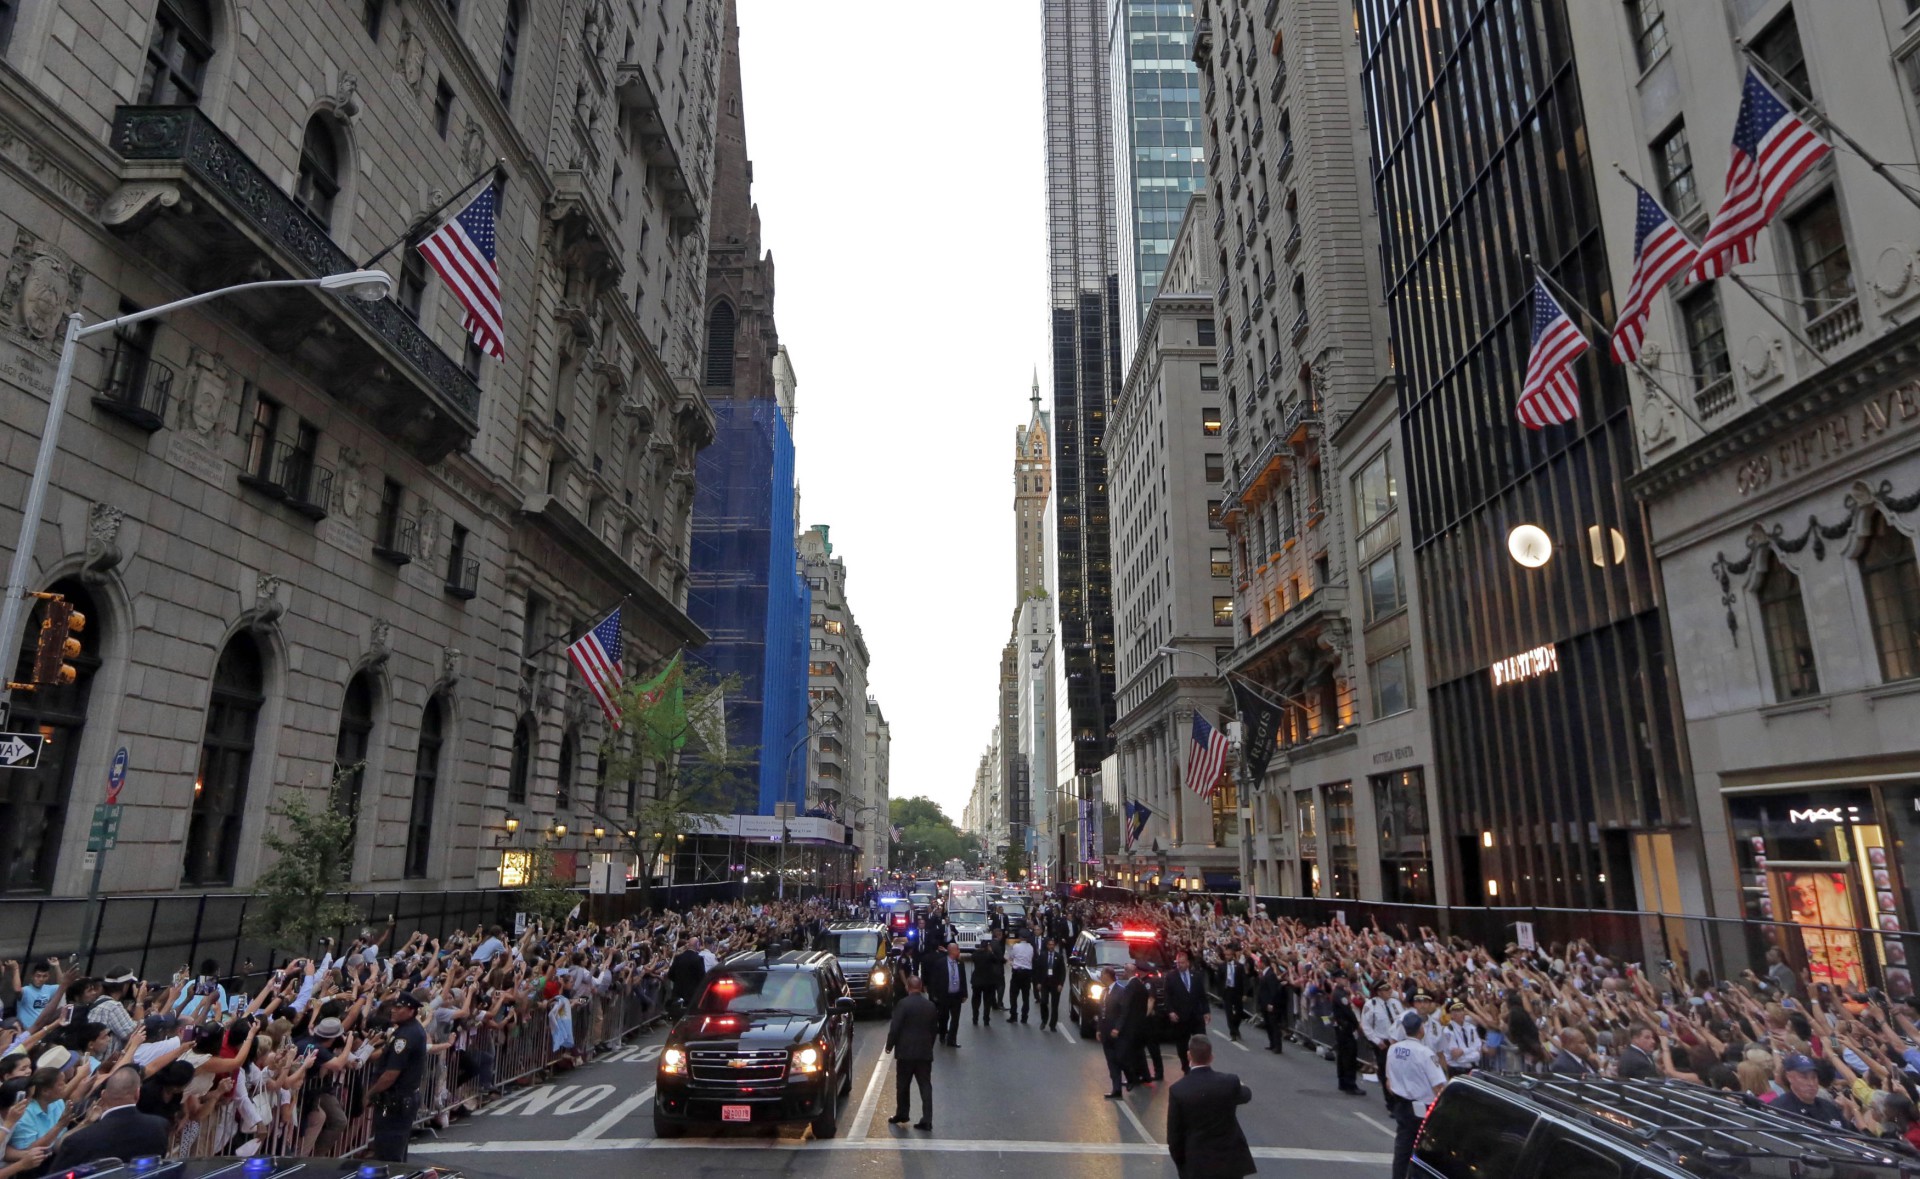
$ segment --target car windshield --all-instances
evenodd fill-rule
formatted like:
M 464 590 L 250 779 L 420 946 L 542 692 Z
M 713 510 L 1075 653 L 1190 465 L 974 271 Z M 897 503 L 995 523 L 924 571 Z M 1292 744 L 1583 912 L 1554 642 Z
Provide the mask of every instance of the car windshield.
M 842 957 L 875 957 L 879 951 L 879 935 L 871 932 L 828 932 L 821 937 L 817 947 Z
M 1094 942 L 1094 963 L 1099 966 L 1117 966 L 1130 962 L 1143 966 L 1158 968 L 1165 964 L 1159 940 L 1140 939 L 1136 940 L 1104 939 Z
M 699 1000 L 698 1009 L 701 1013 L 786 1011 L 812 1014 L 820 1010 L 821 991 L 817 978 L 809 972 L 784 970 L 780 971 L 738 971 L 718 976 L 708 982 Z

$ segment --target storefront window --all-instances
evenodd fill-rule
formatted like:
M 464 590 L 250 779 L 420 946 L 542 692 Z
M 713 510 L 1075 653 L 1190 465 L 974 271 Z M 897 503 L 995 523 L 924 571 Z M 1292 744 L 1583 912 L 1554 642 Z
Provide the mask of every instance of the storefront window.
M 1370 779 L 1379 829 L 1379 850 L 1383 901 L 1428 905 L 1434 901 L 1429 824 L 1422 770 L 1416 769 L 1394 774 L 1374 776 Z
M 1331 863 L 1331 896 L 1338 899 L 1353 899 L 1359 896 L 1356 845 L 1354 835 L 1353 802 L 1351 785 L 1346 782 L 1325 787 L 1329 851 Z

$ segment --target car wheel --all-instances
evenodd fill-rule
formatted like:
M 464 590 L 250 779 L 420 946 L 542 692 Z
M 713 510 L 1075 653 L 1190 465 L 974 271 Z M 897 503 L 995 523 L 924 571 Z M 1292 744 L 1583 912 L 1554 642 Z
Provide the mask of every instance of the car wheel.
M 819 1139 L 831 1139 L 837 1135 L 839 1120 L 838 1114 L 839 1102 L 837 1096 L 828 1099 L 822 1112 L 811 1120 L 811 1128 L 814 1136 Z
M 838 1092 L 840 1096 L 845 1097 L 851 1093 L 853 1086 L 853 1075 L 851 1065 L 851 1053 L 849 1053 L 849 1065 L 842 1077 Z
M 685 1133 L 687 1128 L 685 1123 L 664 1118 L 657 1111 L 654 1115 L 654 1134 L 657 1139 L 676 1139 L 682 1137 Z

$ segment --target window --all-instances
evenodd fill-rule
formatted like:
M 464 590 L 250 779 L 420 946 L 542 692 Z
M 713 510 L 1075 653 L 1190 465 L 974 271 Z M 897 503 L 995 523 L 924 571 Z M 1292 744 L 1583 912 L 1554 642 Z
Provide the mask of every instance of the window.
M 1327 836 L 1331 870 L 1330 895 L 1335 898 L 1353 899 L 1358 897 L 1357 851 L 1355 837 L 1352 791 L 1350 783 L 1342 782 L 1325 786 L 1325 814 L 1328 821 Z
M 339 143 L 336 132 L 329 119 L 323 115 L 316 115 L 308 121 L 302 144 L 294 195 L 295 203 L 324 228 L 331 230 L 331 212 L 340 188 L 341 173 Z
M 1230 577 L 1232 572 L 1229 548 L 1211 548 L 1210 553 L 1210 575 L 1214 577 Z
M 1219 387 L 1218 365 L 1209 363 L 1202 363 L 1199 367 L 1200 388 L 1202 392 L 1217 392 Z
M 450 19 L 457 24 L 461 13 L 461 0 L 444 0 L 444 6 Z
M 1701 208 L 1685 123 L 1676 123 L 1672 129 L 1651 146 L 1661 201 L 1666 210 L 1681 222 L 1692 222 L 1701 215 Z
M 1407 904 L 1430 904 L 1434 903 L 1429 820 L 1421 769 L 1371 777 L 1376 825 L 1379 830 L 1379 854 L 1383 900 Z
M 277 402 L 264 394 L 257 394 L 254 403 L 246 466 L 246 473 L 259 482 L 272 482 L 279 418 L 281 408 Z
M 417 249 L 409 248 L 404 251 L 396 296 L 398 302 L 404 311 L 417 322 L 421 318 L 422 302 L 427 283 L 428 265 Z
M 1770 561 L 1767 571 L 1758 588 L 1758 597 L 1776 700 L 1785 701 L 1819 694 L 1819 687 L 1809 628 L 1799 578 L 1776 557 Z
M 264 700 L 264 661 L 257 639 L 245 632 L 233 636 L 220 656 L 215 669 L 185 847 L 182 881 L 187 886 L 233 884 L 245 810 L 257 719 Z
M 1356 517 L 1358 529 L 1364 531 L 1393 511 L 1397 502 L 1397 485 L 1389 464 L 1387 451 L 1382 450 L 1354 479 Z
M 1220 453 L 1206 453 L 1205 458 L 1205 479 L 1209 482 L 1221 482 L 1225 479 L 1224 455 Z
M 115 351 L 111 360 L 104 396 L 124 404 L 139 406 L 156 414 L 163 424 L 171 383 L 171 373 L 163 366 L 153 366 L 152 349 L 158 321 L 147 320 L 133 324 L 120 326 L 114 330 Z M 137 312 L 141 308 L 122 299 L 119 310 L 123 315 Z
M 1492 1093 L 1462 1086 L 1449 1093 L 1448 1099 L 1435 1105 L 1423 1126 L 1414 1157 L 1444 1179 L 1471 1179 L 1515 1173 L 1538 1117 L 1532 1112 Z
M 1622 1171 L 1618 1162 L 1579 1142 L 1563 1138 L 1551 1143 L 1541 1161 L 1539 1174 L 1553 1176 L 1557 1179 L 1620 1179 Z
M 1696 388 L 1705 388 L 1730 375 L 1731 369 L 1724 326 L 1716 288 L 1707 284 L 1679 302 Z
M 1398 563 L 1397 546 L 1367 566 L 1364 586 L 1366 597 L 1366 619 L 1370 624 L 1404 608 L 1407 604 L 1403 578 Z
M 1197 345 L 1203 347 L 1216 346 L 1216 332 L 1215 321 L 1211 318 L 1201 318 L 1196 321 L 1197 337 Z
M 0 53 L 4 53 L 10 42 L 17 16 L 20 0 L 0 0 Z
M 502 102 L 510 105 L 513 91 L 519 44 L 524 15 L 524 5 L 522 0 L 510 0 L 507 8 L 497 80 L 497 90 Z
M 527 805 L 528 791 L 535 740 L 535 721 L 531 715 L 522 718 L 514 731 L 511 745 L 509 778 L 507 790 L 507 800 L 510 805 Z
M 1218 407 L 1205 407 L 1203 411 L 1203 435 L 1207 437 L 1215 437 L 1220 436 L 1222 429 L 1221 413 Z
M 87 628 L 80 634 L 82 653 L 68 661 L 78 673 L 73 684 L 42 684 L 35 692 L 16 693 L 9 728 L 23 732 L 41 732 L 49 737 L 34 769 L 9 769 L 0 793 L 0 892 L 51 892 L 74 788 L 74 777 L 95 674 L 102 663 L 97 653 L 106 646 L 105 618 L 84 585 L 76 580 L 61 580 L 47 587 L 87 617 Z M 30 678 L 43 612 L 36 600 L 27 610 L 20 656 L 12 677 L 22 682 Z
M 569 728 L 563 734 L 558 754 L 556 777 L 556 810 L 571 809 L 576 781 L 579 739 L 577 730 Z
M 335 795 L 331 803 L 346 814 L 352 831 L 357 832 L 365 776 L 365 766 L 374 722 L 373 709 L 373 690 L 370 676 L 364 672 L 351 677 L 343 697 L 334 764 Z M 351 860 L 354 841 L 350 836 L 348 856 Z
M 1867 544 L 1859 558 L 1869 616 L 1884 682 L 1892 682 L 1920 677 L 1920 572 L 1917 568 L 1913 541 L 1891 526 L 1883 515 L 1876 513 Z
M 402 550 L 405 517 L 401 511 L 404 501 L 404 488 L 395 480 L 389 478 L 384 480 L 378 520 L 377 547 L 397 553 Z
M 1804 53 L 1793 12 L 1790 7 L 1782 18 L 1749 44 L 1753 52 L 1787 83 L 1787 88 L 1809 98 L 1814 98 Z M 1766 78 L 1769 84 L 1790 107 L 1804 112 L 1805 107 L 1788 89 L 1784 89 L 1770 78 Z
M 291 503 L 313 505 L 316 498 L 330 498 L 331 484 L 329 473 L 324 481 L 316 482 L 315 477 L 320 434 L 318 427 L 301 420 L 295 430 L 294 442 L 285 453 L 278 476 L 279 485 Z M 316 496 L 319 491 L 328 492 L 327 496 Z
M 159 0 L 147 51 L 142 80 L 138 91 L 140 104 L 148 105 L 197 104 L 213 52 L 211 17 L 206 0 Z
M 422 716 L 409 817 L 403 874 L 411 880 L 427 877 L 431 845 L 431 831 L 444 733 L 446 707 L 443 696 L 436 694 L 427 704 Z
M 1208 525 L 1210 529 L 1224 529 L 1224 524 L 1222 517 L 1222 500 L 1208 500 L 1207 505 L 1207 511 Z
M 1667 51 L 1668 42 L 1660 0 L 1626 0 L 1627 17 L 1634 42 L 1639 70 L 1645 71 Z
M 437 81 L 434 104 L 434 126 L 439 137 L 444 140 L 448 138 L 451 121 L 451 113 L 454 97 L 452 87 L 443 76 Z
M 361 19 L 363 27 L 370 38 L 378 43 L 386 7 L 386 0 L 363 0 Z
M 1788 223 L 1805 316 L 1814 320 L 1853 298 L 1854 289 L 1849 257 L 1837 201 L 1831 190 L 1789 219 Z
M 1214 596 L 1212 600 L 1214 625 L 1218 627 L 1232 627 L 1234 618 L 1234 604 L 1232 596 Z
M 446 577 L 446 586 L 470 590 L 478 588 L 472 584 L 477 578 L 477 566 L 473 576 L 469 577 L 467 551 L 470 533 L 465 526 L 456 523 L 451 526 Z
M 1406 711 L 1412 707 L 1410 648 L 1404 648 L 1369 662 L 1368 667 L 1373 720 Z
M 465 339 L 462 362 L 462 370 L 469 378 L 477 383 L 482 375 L 485 354 L 479 342 L 470 335 Z
M 735 339 L 736 315 L 730 303 L 722 301 L 713 308 L 710 314 L 707 336 L 707 352 L 705 364 L 705 384 L 710 387 L 731 387 L 734 383 Z

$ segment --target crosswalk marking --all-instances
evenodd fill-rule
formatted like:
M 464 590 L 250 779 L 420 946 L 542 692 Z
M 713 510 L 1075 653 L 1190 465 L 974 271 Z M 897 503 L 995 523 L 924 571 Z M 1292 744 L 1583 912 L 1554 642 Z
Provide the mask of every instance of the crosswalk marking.
M 1166 1147 L 1156 1143 L 1093 1143 L 1017 1140 L 970 1140 L 917 1137 L 811 1140 L 762 1136 L 751 1138 L 694 1139 L 611 1138 L 477 1143 L 453 1142 L 416 1142 L 410 1149 L 414 1154 L 587 1152 L 645 1150 L 714 1150 L 904 1153 L 963 1153 L 1165 1157 Z M 1391 1153 L 1275 1147 L 1252 1147 L 1256 1160 L 1334 1163 L 1384 1167 L 1392 1162 Z

